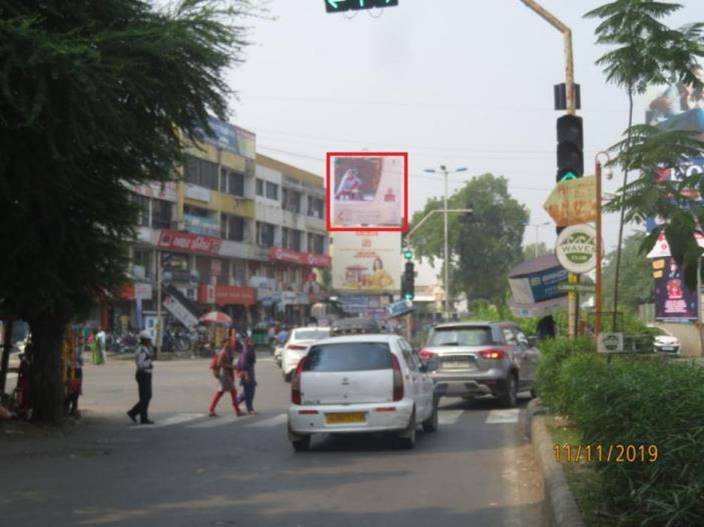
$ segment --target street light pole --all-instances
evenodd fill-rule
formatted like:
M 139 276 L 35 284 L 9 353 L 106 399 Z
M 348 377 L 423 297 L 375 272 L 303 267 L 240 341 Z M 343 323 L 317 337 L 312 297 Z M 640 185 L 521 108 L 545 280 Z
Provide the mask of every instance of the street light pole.
M 444 300 L 444 313 L 445 319 L 449 320 L 450 309 L 449 304 L 450 289 L 449 274 L 449 247 L 448 224 L 448 176 L 450 172 L 447 169 L 445 165 L 441 165 L 439 169 L 442 173 L 444 177 L 444 235 L 444 287 L 445 291 Z M 451 172 L 453 173 L 462 172 L 468 169 L 465 167 L 460 167 Z M 433 169 L 426 169 L 425 172 L 432 173 L 437 172 Z
M 602 327 L 602 298 L 603 292 L 602 269 L 602 168 L 602 164 L 599 160 L 599 156 L 605 156 L 608 163 L 609 157 L 608 151 L 600 151 L 595 155 L 596 201 L 596 219 L 595 223 L 596 229 L 596 248 L 595 291 L 595 322 L 594 331 L 596 338 L 601 333 Z

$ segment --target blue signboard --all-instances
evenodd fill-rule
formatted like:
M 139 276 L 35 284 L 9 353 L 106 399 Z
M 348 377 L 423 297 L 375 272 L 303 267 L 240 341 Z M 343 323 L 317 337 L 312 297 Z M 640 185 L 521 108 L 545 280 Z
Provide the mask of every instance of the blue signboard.
M 248 131 L 218 119 L 212 116 L 208 116 L 208 123 L 213 133 L 207 136 L 201 129 L 199 132 L 202 140 L 221 148 L 227 149 L 243 157 L 254 160 L 256 157 L 256 137 L 254 133 Z
M 559 290 L 559 284 L 567 280 L 568 274 L 567 270 L 561 267 L 553 267 L 528 276 L 534 303 L 562 296 L 566 293 Z

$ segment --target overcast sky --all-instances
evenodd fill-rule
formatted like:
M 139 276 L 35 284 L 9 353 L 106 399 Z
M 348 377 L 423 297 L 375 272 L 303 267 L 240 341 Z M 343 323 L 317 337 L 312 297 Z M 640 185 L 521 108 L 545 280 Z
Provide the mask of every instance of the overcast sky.
M 257 151 L 324 176 L 324 152 L 335 150 L 401 150 L 409 152 L 411 211 L 422 209 L 427 199 L 442 194 L 442 181 L 422 170 L 445 164 L 450 168 L 467 167 L 469 171 L 451 176 L 451 191 L 473 176 L 487 172 L 508 177 L 510 193 L 530 209 L 532 225 L 550 221 L 542 206 L 555 182 L 555 119 L 561 112 L 553 111 L 553 85 L 564 81 L 563 36 L 518 0 L 400 0 L 397 7 L 350 15 L 325 13 L 324 0 L 271 0 L 270 9 L 276 20 L 255 20 L 250 38 L 255 43 L 246 50 L 246 63 L 230 74 L 230 84 L 239 94 L 239 101 L 232 101 L 232 122 L 257 133 Z M 585 174 L 593 173 L 594 153 L 617 142 L 627 123 L 627 100 L 624 92 L 606 82 L 595 60 L 607 50 L 594 44 L 595 21 L 582 19 L 584 13 L 605 2 L 581 0 L 543 0 L 541 4 L 573 29 L 576 82 L 581 85 L 585 143 Z M 685 7 L 667 22 L 675 25 L 704 20 L 704 0 L 680 0 Z M 613 217 L 606 219 L 604 236 L 608 250 L 617 242 L 617 220 Z M 540 240 L 552 245 L 556 235 L 553 226 L 539 228 Z M 636 119 L 643 121 L 644 101 L 637 102 Z M 605 183 L 605 191 L 615 191 L 619 177 Z M 534 242 L 536 228 L 526 229 L 526 242 Z

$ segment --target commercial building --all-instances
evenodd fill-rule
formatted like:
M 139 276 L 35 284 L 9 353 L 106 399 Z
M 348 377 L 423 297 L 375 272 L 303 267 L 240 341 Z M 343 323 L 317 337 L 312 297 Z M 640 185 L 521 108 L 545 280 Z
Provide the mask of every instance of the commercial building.
M 324 222 L 324 189 L 321 177 L 256 153 L 256 134 L 211 117 L 210 124 L 214 134 L 187 148 L 179 180 L 171 183 L 143 185 L 134 188 L 134 195 L 142 210 L 137 240 L 131 247 L 131 273 L 133 281 L 103 315 L 109 326 L 153 327 L 155 323 L 159 261 L 166 309 L 174 318 L 188 326 L 198 314 L 208 309 L 216 308 L 229 314 L 239 323 L 253 324 L 266 319 L 286 319 L 296 323 L 304 320 L 318 292 L 315 269 L 329 266 L 328 245 Z

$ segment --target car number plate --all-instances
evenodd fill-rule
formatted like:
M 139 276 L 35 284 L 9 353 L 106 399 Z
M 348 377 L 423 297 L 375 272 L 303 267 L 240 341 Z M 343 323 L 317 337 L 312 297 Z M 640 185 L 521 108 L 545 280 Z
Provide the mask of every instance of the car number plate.
M 363 423 L 367 420 L 364 412 L 347 412 L 345 413 L 330 413 L 326 414 L 326 423 L 331 424 Z
M 671 346 L 663 346 L 660 348 L 664 351 L 674 351 L 675 348 Z
M 469 361 L 464 360 L 466 361 L 443 361 L 442 365 L 444 369 L 466 369 L 470 368 Z

